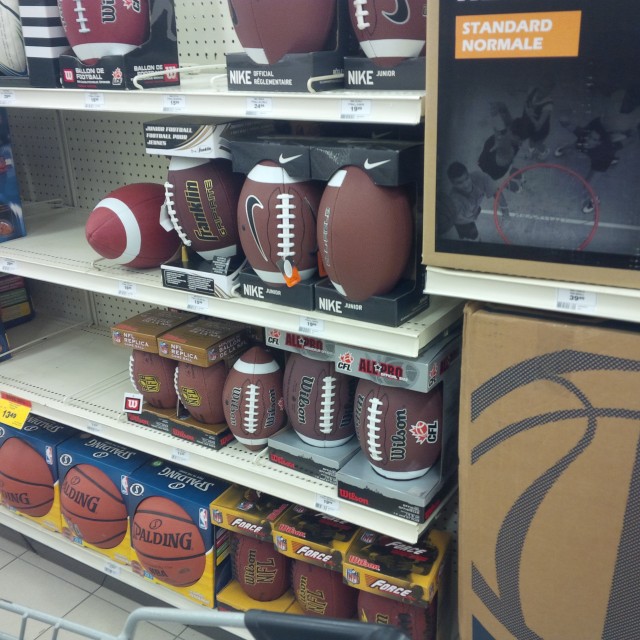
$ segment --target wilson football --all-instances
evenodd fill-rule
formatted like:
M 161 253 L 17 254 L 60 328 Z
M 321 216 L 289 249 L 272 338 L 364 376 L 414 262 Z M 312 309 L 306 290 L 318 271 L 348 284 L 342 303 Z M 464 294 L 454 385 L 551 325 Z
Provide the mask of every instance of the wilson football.
M 357 0 L 349 2 L 351 22 L 362 51 L 377 65 L 387 67 L 395 66 L 404 60 L 424 55 L 426 40 L 426 0 Z
M 90 0 L 58 0 L 58 7 L 64 31 L 68 41 L 76 56 L 83 62 L 93 65 L 99 58 L 109 55 L 125 55 L 145 43 L 149 36 L 150 17 L 148 0 L 105 1 L 97 2 Z
M 312 359 L 293 352 L 286 363 L 284 374 L 284 393 L 287 414 L 292 427 L 303 441 L 311 445 L 321 447 L 333 447 L 343 445 L 354 436 L 353 411 L 353 402 L 356 379 L 337 372 L 333 362 Z
M 389 293 L 401 279 L 411 254 L 413 230 L 412 209 L 408 193 L 403 187 L 385 187 L 376 185 L 362 168 L 348 165 L 334 173 L 324 190 L 320 204 L 317 226 L 317 240 L 322 260 L 328 276 L 338 292 L 349 300 L 359 302 L 372 296 Z
M 278 363 L 264 347 L 256 346 L 248 350 L 235 362 L 226 379 L 223 391 L 224 415 L 230 430 L 238 441 L 252 451 L 260 450 L 267 445 L 268 438 L 276 433 L 284 426 L 286 418 L 282 388 L 282 371 Z
M 223 360 L 209 367 L 200 367 L 184 362 L 178 362 L 175 375 L 175 386 L 176 392 L 182 403 L 192 417 L 201 422 L 208 424 L 218 424 L 224 422 L 224 413 L 222 399 L 222 394 L 227 375 L 227 366 Z
M 252 168 L 243 185 L 238 204 L 238 228 L 243 251 L 251 267 L 264 282 L 274 285 L 283 285 L 297 272 L 303 281 L 315 275 L 317 268 L 316 218 L 322 189 L 317 182 L 291 178 L 283 168 L 270 161 L 264 161 Z
M 237 210 L 238 201 L 243 182 L 243 176 L 232 171 L 230 161 L 223 159 L 211 159 L 189 158 L 174 156 L 170 161 L 167 184 L 165 185 L 168 211 L 173 225 L 184 244 L 190 247 L 205 260 L 211 260 L 217 256 L 227 257 L 236 255 L 238 251 Z
M 159 408 L 168 408 L 175 407 L 177 403 L 177 395 L 175 389 L 174 379 L 177 362 L 156 354 L 133 349 L 130 358 L 129 372 L 131 381 L 134 387 L 150 405 Z
M 91 247 L 99 254 L 115 263 L 134 268 L 147 268 L 158 267 L 172 257 L 180 247 L 180 238 L 172 226 L 164 204 L 165 197 L 164 188 L 161 184 L 147 183 L 136 183 L 115 189 L 98 203 L 88 217 L 85 227 L 86 238 Z
M 435 464 L 441 452 L 442 428 L 442 388 L 440 384 L 427 393 L 380 385 L 362 378 L 357 385 L 354 406 L 354 418 L 356 430 L 362 451 L 376 472 L 385 477 L 397 480 L 408 480 L 422 476 Z
M 258 64 L 273 64 L 289 53 L 303 53 L 323 50 L 330 35 L 334 23 L 336 0 L 240 0 L 228 0 L 230 13 L 237 38 L 250 58 Z

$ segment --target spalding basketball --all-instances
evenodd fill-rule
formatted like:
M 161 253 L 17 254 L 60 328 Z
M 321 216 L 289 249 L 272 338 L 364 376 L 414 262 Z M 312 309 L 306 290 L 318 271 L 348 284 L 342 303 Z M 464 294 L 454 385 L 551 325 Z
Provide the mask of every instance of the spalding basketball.
M 30 445 L 17 437 L 13 437 L 6 440 L 0 447 L 0 501 L 26 515 L 37 517 L 44 516 L 50 511 L 54 498 L 54 485 L 52 473 L 44 458 Z
M 124 539 L 127 529 L 127 511 L 121 495 L 118 489 L 106 473 L 97 467 L 89 464 L 78 464 L 70 469 L 65 476 L 61 488 L 61 513 L 75 535 L 81 537 L 84 541 L 97 547 L 106 549 L 115 547 Z
M 152 496 L 142 501 L 138 506 L 133 517 L 131 527 L 131 542 L 140 563 L 148 573 L 158 580 L 176 587 L 185 587 L 193 584 L 199 580 L 204 571 L 206 563 L 206 549 L 200 530 L 189 514 L 179 505 L 170 499 L 158 496 Z

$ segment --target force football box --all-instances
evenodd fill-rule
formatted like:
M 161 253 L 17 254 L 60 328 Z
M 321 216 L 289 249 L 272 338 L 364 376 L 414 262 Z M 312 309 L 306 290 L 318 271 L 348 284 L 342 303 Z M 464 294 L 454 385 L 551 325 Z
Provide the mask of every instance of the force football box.
M 129 490 L 127 504 L 131 526 L 131 564 L 134 571 L 145 578 L 179 594 L 204 607 L 214 607 L 217 592 L 230 580 L 229 534 L 210 520 L 210 504 L 230 486 L 227 482 L 160 459 L 151 459 L 128 478 Z
M 217 597 L 217 608 L 219 611 L 242 612 L 257 609 L 264 611 L 279 613 L 288 613 L 288 611 L 295 602 L 295 597 L 292 591 L 288 590 L 285 594 L 274 600 L 266 601 L 259 601 L 252 598 L 247 595 L 238 581 L 234 579 L 229 582 L 219 593 Z
M 60 484 L 62 534 L 73 542 L 96 551 L 121 564 L 130 564 L 130 530 L 126 504 L 128 489 L 127 477 L 149 459 L 149 455 L 114 442 L 86 433 L 79 433 L 58 446 L 57 455 Z
M 112 341 L 115 345 L 152 353 L 158 353 L 158 337 L 164 333 L 184 323 L 197 319 L 197 314 L 166 309 L 150 309 L 119 323 L 111 328 Z
M 131 13 L 147 12 L 148 28 L 146 40 L 133 50 L 123 55 L 105 55 L 92 64 L 81 61 L 74 51 L 59 56 L 62 87 L 67 88 L 102 90 L 137 89 L 133 79 L 142 74 L 156 74 L 136 80 L 141 88 L 158 88 L 176 86 L 180 84 L 178 69 L 179 65 L 174 4 L 174 0 L 152 0 L 148 2 L 134 1 L 118 4 L 112 2 L 102 3 L 102 22 L 111 28 L 124 29 L 124 23 L 131 20 Z M 66 27 L 68 41 L 73 42 L 71 31 L 77 31 L 70 20 Z M 77 19 L 81 29 L 84 23 Z M 63 28 L 66 21 L 62 18 Z
M 30 413 L 21 430 L 0 424 L 0 452 L 10 439 L 16 438 L 33 450 L 33 454 L 28 450 L 33 459 L 29 462 L 23 458 L 25 481 L 34 482 L 37 473 L 38 483 L 47 485 L 47 490 L 38 492 L 39 498 L 36 503 L 19 481 L 11 489 L 9 482 L 3 482 L 0 488 L 0 504 L 14 512 L 36 522 L 47 529 L 58 533 L 63 529 L 60 511 L 60 488 L 57 457 L 57 450 L 63 442 L 77 433 L 75 429 L 63 424 Z

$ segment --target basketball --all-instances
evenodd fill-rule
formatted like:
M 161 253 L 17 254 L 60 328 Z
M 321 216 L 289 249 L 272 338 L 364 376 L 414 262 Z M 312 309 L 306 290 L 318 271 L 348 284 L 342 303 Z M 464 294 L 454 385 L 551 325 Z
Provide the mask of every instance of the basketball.
M 152 496 L 142 501 L 138 506 L 133 517 L 132 524 L 131 542 L 140 563 L 148 573 L 158 580 L 176 587 L 185 587 L 193 584 L 199 580 L 205 568 L 206 549 L 202 535 L 197 525 L 183 508 L 173 501 L 164 497 Z
M 71 468 L 64 478 L 61 488 L 61 509 L 63 517 L 74 534 L 80 537 L 86 542 L 100 548 L 108 549 L 116 546 L 124 539 L 127 529 L 127 511 L 119 490 L 105 472 L 92 465 L 80 464 Z
M 50 511 L 54 498 L 54 485 L 52 473 L 44 458 L 30 445 L 17 437 L 13 437 L 6 440 L 0 447 L 0 501 L 26 515 L 37 517 L 44 516 Z

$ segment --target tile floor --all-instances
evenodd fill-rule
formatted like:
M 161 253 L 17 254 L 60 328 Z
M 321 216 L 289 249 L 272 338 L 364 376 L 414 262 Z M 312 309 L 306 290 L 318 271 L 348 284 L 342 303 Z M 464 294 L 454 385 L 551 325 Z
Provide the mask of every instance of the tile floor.
M 30 540 L 0 524 L 0 598 L 87 626 L 104 633 L 118 635 L 129 613 L 140 606 L 167 606 L 162 603 L 106 575 L 50 549 L 39 543 Z M 135 634 L 135 640 L 233 640 L 238 637 L 219 629 L 204 631 L 177 624 L 165 624 L 161 626 L 144 622 Z M 17 638 L 20 631 L 19 617 L 0 608 L 0 632 Z M 24 636 L 25 640 L 48 640 L 52 635 L 52 629 L 43 623 L 29 620 Z M 57 636 L 59 640 L 84 640 L 83 636 L 61 630 Z

